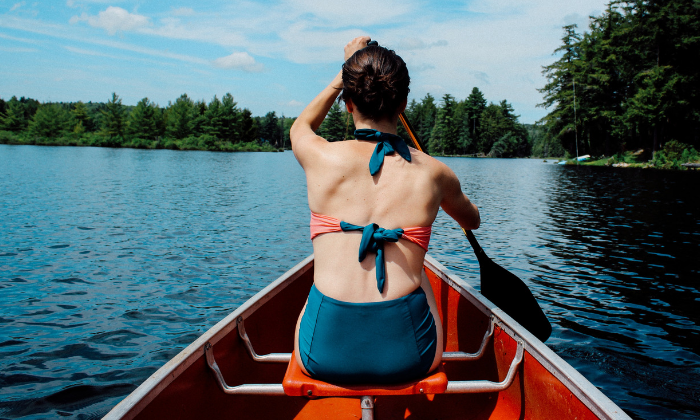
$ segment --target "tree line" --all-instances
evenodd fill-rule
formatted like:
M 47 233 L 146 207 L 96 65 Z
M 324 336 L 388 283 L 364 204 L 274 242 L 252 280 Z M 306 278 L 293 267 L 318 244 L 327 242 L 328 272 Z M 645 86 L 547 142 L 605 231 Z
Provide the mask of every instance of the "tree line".
M 466 100 L 458 101 L 450 94 L 445 94 L 439 104 L 430 93 L 418 102 L 414 98 L 407 106 L 405 113 L 419 137 L 432 155 L 477 155 L 497 157 L 530 157 L 534 132 L 529 132 L 527 126 L 518 122 L 519 115 L 515 115 L 513 107 L 505 99 L 497 104 L 487 102 L 483 93 L 475 86 Z M 355 128 L 350 115 L 336 102 L 331 108 L 317 133 L 331 142 L 351 138 Z M 404 138 L 408 144 L 413 145 L 403 127 L 399 122 L 398 134 Z
M 571 155 L 578 154 L 604 155 L 609 156 L 629 150 L 646 149 L 649 158 L 669 142 L 669 147 L 697 147 L 700 143 L 700 68 L 697 63 L 700 56 L 700 10 L 696 1 L 684 0 L 646 0 L 622 1 L 612 0 L 600 16 L 591 17 L 589 31 L 579 34 L 576 25 L 565 26 L 561 45 L 554 52 L 562 54 L 557 61 L 542 69 L 548 83 L 540 90 L 545 101 L 539 105 L 551 111 L 541 121 L 543 134 L 534 146 L 536 153 L 562 148 Z
M 216 96 L 209 102 L 193 100 L 184 94 L 163 108 L 146 98 L 141 99 L 136 106 L 125 106 L 115 92 L 106 103 L 40 103 L 34 99 L 13 97 L 8 101 L 0 100 L 0 143 L 85 145 L 90 146 L 189 149 L 233 151 L 240 150 L 274 150 L 284 148 L 285 144 L 289 144 L 288 135 L 293 119 L 282 116 L 278 117 L 274 111 L 260 117 L 253 117 L 249 108 L 240 109 L 229 92 L 220 99 Z

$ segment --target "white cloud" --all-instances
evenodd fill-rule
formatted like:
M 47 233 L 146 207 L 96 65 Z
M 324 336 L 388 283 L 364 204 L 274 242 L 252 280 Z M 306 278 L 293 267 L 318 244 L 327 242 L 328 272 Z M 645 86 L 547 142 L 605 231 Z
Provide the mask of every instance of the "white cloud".
M 287 0 L 283 3 L 292 12 L 294 17 L 301 15 L 307 17 L 312 16 L 316 18 L 318 23 L 330 28 L 335 27 L 360 26 L 365 27 L 369 25 L 380 24 L 394 21 L 399 17 L 409 15 L 416 11 L 416 6 L 412 0 L 387 0 L 379 2 L 375 0 L 345 0 L 329 1 L 307 0 Z
M 212 62 L 217 67 L 227 69 L 233 69 L 242 70 L 248 72 L 260 72 L 264 70 L 264 66 L 261 64 L 256 62 L 255 59 L 246 52 L 236 52 L 232 54 L 224 57 L 220 57 Z
M 27 3 L 23 1 L 21 2 L 16 3 L 10 8 L 10 12 L 12 12 L 18 9 L 26 4 Z
M 2 51 L 12 53 L 20 53 L 27 52 L 31 53 L 38 52 L 38 50 L 33 48 L 12 47 L 8 47 L 0 46 L 0 51 Z
M 97 16 L 90 16 L 84 13 L 79 17 L 74 15 L 69 21 L 72 24 L 82 21 L 87 21 L 91 26 L 104 29 L 111 35 L 121 31 L 132 31 L 149 26 L 150 22 L 148 17 L 139 14 L 131 13 L 124 9 L 119 7 L 109 6 L 106 10 L 99 12 Z
M 195 15 L 195 11 L 191 8 L 187 7 L 182 7 L 175 9 L 172 11 L 172 15 L 177 16 L 191 16 Z
M 15 18 L 7 18 L 0 15 L 0 27 L 5 27 L 57 38 L 86 43 L 132 52 L 149 56 L 164 58 L 200 65 L 208 65 L 211 61 L 190 55 L 174 53 L 170 52 L 117 41 L 103 39 L 96 37 L 87 37 L 82 34 L 76 34 L 72 32 L 65 25 L 47 23 L 35 20 L 31 20 Z
M 291 100 L 285 105 L 292 107 L 301 107 L 305 105 L 305 104 L 299 101 L 295 100 Z
M 1 33 L 0 34 L 0 38 L 15 41 L 21 42 L 34 44 L 38 44 L 39 42 L 30 39 L 11 36 Z
M 400 40 L 396 48 L 403 51 L 408 50 L 415 50 L 431 48 L 436 47 L 443 47 L 448 45 L 448 42 L 445 40 L 439 40 L 431 43 L 427 43 L 423 40 L 418 38 L 412 37 L 408 37 Z

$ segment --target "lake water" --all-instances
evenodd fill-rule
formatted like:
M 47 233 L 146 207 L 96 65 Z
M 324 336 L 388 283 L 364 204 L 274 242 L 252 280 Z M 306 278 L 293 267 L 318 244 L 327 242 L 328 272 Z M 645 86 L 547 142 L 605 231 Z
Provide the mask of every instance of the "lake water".
M 308 211 L 303 173 L 291 153 L 227 153 L 0 145 L 0 418 L 99 418 L 168 360 L 239 305 L 313 251 L 308 238 Z M 481 209 L 482 226 L 475 234 L 490 257 L 526 281 L 555 327 L 548 345 L 635 419 L 697 419 L 700 415 L 700 265 L 700 173 L 558 166 L 534 160 L 444 158 L 461 179 L 463 189 Z M 478 289 L 479 265 L 457 225 L 441 212 L 434 226 L 430 254 Z

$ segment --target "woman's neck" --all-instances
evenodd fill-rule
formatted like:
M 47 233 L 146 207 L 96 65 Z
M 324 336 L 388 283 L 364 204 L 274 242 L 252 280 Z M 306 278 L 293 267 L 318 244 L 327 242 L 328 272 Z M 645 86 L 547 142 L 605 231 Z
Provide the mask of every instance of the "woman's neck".
M 353 114 L 354 121 L 356 129 L 374 129 L 378 131 L 386 133 L 397 134 L 397 128 L 398 118 L 389 120 L 391 119 L 374 120 L 359 118 L 355 118 L 355 115 Z

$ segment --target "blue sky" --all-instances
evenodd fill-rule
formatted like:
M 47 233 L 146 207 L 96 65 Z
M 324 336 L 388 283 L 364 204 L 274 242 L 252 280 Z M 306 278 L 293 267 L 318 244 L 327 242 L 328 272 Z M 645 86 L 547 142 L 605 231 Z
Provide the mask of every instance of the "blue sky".
M 427 92 L 438 98 L 447 93 L 464 100 L 476 85 L 490 101 L 509 100 L 522 122 L 533 123 L 548 112 L 535 106 L 542 100 L 536 89 L 544 85 L 541 67 L 554 61 L 553 50 L 559 45 L 563 25 L 577 23 L 582 31 L 588 24 L 588 15 L 600 15 L 608 2 L 601 0 L 573 1 L 545 0 L 531 2 L 507 0 L 442 1 L 432 2 L 417 0 L 356 1 L 304 0 L 229 1 L 48 0 L 36 1 L 0 0 L 0 97 L 6 100 L 14 95 L 31 97 L 43 101 L 107 101 L 115 91 L 127 105 L 134 105 L 144 96 L 163 106 L 185 93 L 194 99 L 210 99 L 231 92 L 240 106 L 249 108 L 256 116 L 271 111 L 294 117 L 331 80 L 342 64 L 343 46 L 355 36 L 369 35 L 405 58 L 412 78 L 410 98 L 422 99 Z

